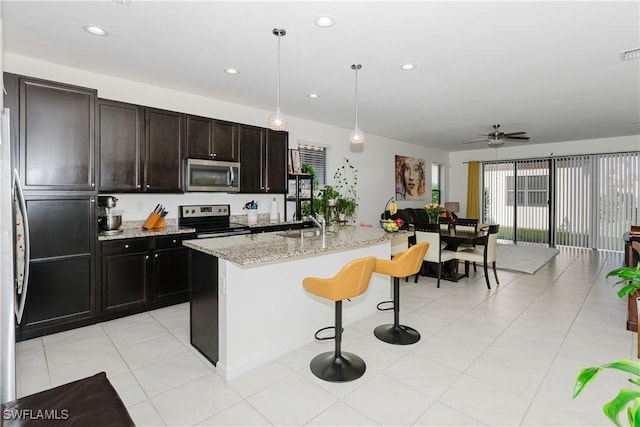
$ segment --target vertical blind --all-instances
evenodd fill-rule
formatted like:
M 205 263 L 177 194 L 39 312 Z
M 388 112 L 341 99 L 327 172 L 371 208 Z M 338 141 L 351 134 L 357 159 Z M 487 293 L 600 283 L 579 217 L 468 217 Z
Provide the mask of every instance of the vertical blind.
M 623 234 L 640 221 L 640 152 L 567 156 L 539 159 L 487 162 L 483 163 L 483 222 L 500 224 L 500 238 L 518 241 L 608 250 L 622 251 L 624 246 Z

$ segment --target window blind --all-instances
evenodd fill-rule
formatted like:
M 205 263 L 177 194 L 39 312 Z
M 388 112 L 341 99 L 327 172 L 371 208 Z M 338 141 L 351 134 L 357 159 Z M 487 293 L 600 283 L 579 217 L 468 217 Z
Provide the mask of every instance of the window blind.
M 300 155 L 301 162 L 309 164 L 314 170 L 316 174 L 316 178 L 318 182 L 318 186 L 321 187 L 325 185 L 326 181 L 326 147 L 319 146 L 308 144 L 302 144 L 298 143 L 298 148 Z

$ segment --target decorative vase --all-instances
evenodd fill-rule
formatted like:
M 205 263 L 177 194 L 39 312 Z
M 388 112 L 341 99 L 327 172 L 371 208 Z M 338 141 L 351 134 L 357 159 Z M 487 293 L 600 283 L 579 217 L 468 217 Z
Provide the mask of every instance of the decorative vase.
M 432 224 L 438 224 L 439 222 L 439 214 L 437 213 L 429 213 L 428 211 L 429 223 Z

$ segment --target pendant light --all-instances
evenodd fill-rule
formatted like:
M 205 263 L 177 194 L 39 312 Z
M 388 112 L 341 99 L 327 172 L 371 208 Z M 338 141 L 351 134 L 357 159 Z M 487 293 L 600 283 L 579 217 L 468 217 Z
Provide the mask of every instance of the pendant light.
M 278 46 L 277 69 L 276 101 L 276 106 L 274 114 L 269 118 L 268 124 L 270 129 L 276 131 L 285 131 L 287 128 L 286 117 L 281 113 L 280 108 L 280 38 L 286 35 L 286 30 L 284 29 L 274 28 L 272 31 L 273 35 L 278 36 Z
M 352 64 L 351 69 L 355 70 L 355 126 L 354 130 L 350 133 L 350 142 L 353 144 L 362 144 L 364 140 L 364 135 L 362 131 L 358 127 L 358 81 L 357 77 L 358 71 L 362 68 L 362 64 Z

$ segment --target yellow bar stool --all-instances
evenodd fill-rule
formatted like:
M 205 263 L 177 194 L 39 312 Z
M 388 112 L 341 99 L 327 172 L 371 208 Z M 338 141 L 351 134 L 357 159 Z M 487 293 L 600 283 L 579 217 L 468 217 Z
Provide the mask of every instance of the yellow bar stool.
M 366 257 L 351 261 L 347 264 L 332 278 L 327 279 L 312 277 L 306 277 L 303 281 L 304 288 L 311 294 L 335 301 L 335 350 L 331 352 L 325 352 L 314 357 L 310 363 L 310 368 L 314 375 L 323 380 L 333 382 L 345 382 L 354 380 L 361 377 L 366 369 L 366 364 L 360 357 L 354 354 L 341 351 L 342 329 L 342 301 L 363 294 L 367 289 L 373 272 L 376 266 L 376 257 Z
M 415 329 L 404 325 L 400 325 L 399 320 L 399 306 L 400 302 L 399 279 L 410 276 L 417 273 L 420 269 L 426 253 L 429 247 L 429 242 L 422 242 L 414 245 L 404 252 L 398 254 L 391 260 L 378 259 L 376 265 L 375 272 L 393 277 L 393 299 L 394 323 L 381 325 L 375 328 L 374 333 L 377 338 L 385 342 L 393 344 L 404 345 L 412 344 L 420 340 L 420 334 Z

